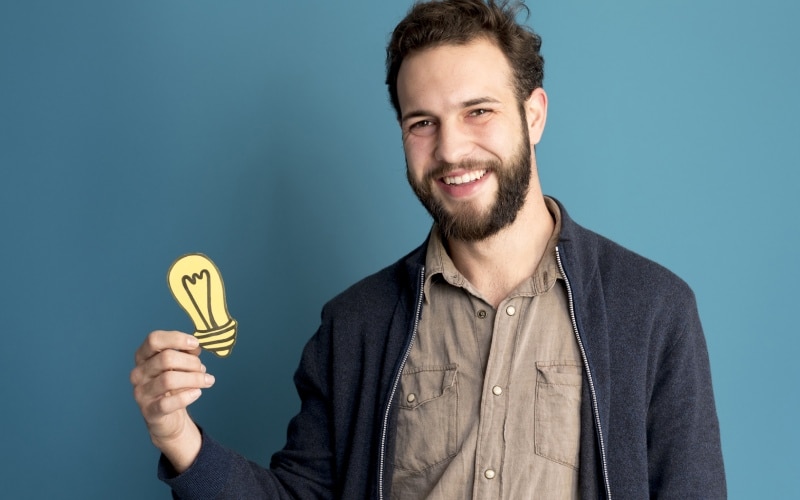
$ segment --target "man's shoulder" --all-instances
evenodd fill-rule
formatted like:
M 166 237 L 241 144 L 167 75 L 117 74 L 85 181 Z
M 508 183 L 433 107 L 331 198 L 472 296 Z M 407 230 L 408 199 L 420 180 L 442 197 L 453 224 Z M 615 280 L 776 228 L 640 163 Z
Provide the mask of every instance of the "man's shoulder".
M 681 296 L 694 300 L 693 292 L 687 283 L 675 273 L 663 265 L 628 248 L 607 237 L 578 224 L 566 216 L 559 245 L 566 261 L 565 266 L 568 274 L 575 274 L 578 283 L 600 282 L 605 289 L 612 289 L 616 292 L 624 294 L 628 293 L 640 296 Z

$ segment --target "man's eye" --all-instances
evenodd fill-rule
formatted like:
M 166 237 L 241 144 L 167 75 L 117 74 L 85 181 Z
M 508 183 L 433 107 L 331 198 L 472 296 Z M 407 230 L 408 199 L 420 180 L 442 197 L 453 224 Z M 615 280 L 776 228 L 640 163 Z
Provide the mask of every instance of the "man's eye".
M 412 124 L 410 127 L 412 129 L 418 129 L 431 126 L 433 124 L 431 121 L 427 120 L 422 120 Z
M 415 135 L 432 135 L 435 131 L 435 122 L 428 120 L 421 120 L 411 124 L 409 127 L 409 132 Z
M 490 113 L 490 110 L 482 108 L 481 109 L 477 109 L 470 112 L 471 117 L 472 116 L 482 116 Z

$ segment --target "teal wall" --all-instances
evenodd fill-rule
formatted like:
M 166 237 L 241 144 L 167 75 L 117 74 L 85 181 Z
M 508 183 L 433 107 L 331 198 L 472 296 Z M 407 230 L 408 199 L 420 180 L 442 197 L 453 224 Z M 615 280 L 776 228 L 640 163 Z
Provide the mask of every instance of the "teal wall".
M 164 276 L 174 257 L 196 250 L 212 256 L 225 276 L 230 310 L 240 323 L 239 343 L 230 359 L 203 358 L 218 381 L 191 410 L 215 437 L 263 465 L 283 442 L 286 422 L 299 406 L 290 380 L 305 340 L 314 332 L 323 302 L 360 277 L 391 262 L 421 241 L 430 222 L 406 186 L 400 137 L 382 85 L 384 44 L 410 2 L 345 1 L 3 1 L 0 8 L 0 312 L 5 338 L 0 353 L 0 496 L 7 498 L 168 498 L 168 490 L 155 479 L 156 454 L 132 397 L 128 378 L 134 351 L 148 331 L 158 328 L 191 329 L 191 323 L 169 294 Z M 544 190 L 562 199 L 575 219 L 672 268 L 695 288 L 707 333 L 732 499 L 785 498 L 795 495 L 798 461 L 798 326 L 789 320 L 798 300 L 799 170 L 798 3 L 788 0 L 712 0 L 657 2 L 611 1 L 535 1 L 530 22 L 543 34 L 551 114 L 538 154 Z

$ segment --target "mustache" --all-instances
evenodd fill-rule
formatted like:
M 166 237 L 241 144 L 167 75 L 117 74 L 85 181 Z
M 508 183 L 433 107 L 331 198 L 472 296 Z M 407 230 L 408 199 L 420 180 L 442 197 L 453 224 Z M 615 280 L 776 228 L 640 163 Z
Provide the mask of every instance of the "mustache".
M 426 178 L 430 180 L 444 177 L 453 172 L 460 170 L 468 171 L 485 170 L 488 172 L 498 170 L 501 165 L 500 161 L 494 160 L 467 160 L 457 163 L 442 163 L 426 174 Z

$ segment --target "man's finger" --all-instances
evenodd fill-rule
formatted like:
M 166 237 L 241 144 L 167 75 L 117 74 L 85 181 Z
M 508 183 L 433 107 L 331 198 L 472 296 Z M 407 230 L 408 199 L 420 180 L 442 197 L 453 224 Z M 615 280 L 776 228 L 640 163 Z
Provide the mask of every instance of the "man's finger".
M 195 401 L 202 395 L 202 390 L 198 388 L 194 388 L 175 392 L 171 392 L 163 397 L 157 399 L 153 401 L 143 409 L 143 414 L 147 422 L 157 420 L 163 416 L 186 408 Z
M 140 365 L 156 354 L 167 349 L 173 349 L 181 351 L 196 351 L 199 347 L 199 341 L 193 336 L 182 332 L 157 330 L 150 333 L 136 352 L 135 357 L 135 361 L 136 365 Z

